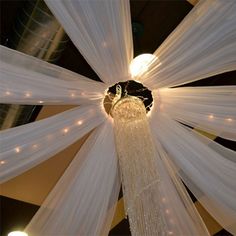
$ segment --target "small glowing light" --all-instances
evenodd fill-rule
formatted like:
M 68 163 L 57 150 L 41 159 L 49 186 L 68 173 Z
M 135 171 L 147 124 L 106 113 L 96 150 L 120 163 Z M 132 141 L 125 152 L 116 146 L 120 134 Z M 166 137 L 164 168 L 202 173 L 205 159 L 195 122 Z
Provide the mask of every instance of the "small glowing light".
M 31 97 L 31 94 L 29 93 L 25 93 L 25 97 Z
M 163 197 L 162 200 L 162 202 L 166 202 L 166 198 Z
M 171 212 L 168 210 L 169 209 L 165 210 L 166 214 L 169 214 Z
M 70 129 L 67 128 L 63 129 L 63 133 L 65 133 L 65 134 L 69 132 L 69 130 Z
M 157 57 L 155 55 L 151 54 L 142 54 L 136 57 L 131 61 L 130 68 L 130 72 L 132 76 L 133 77 L 137 77 L 135 76 L 139 75 L 148 70 L 148 68 L 151 62 L 157 59 Z
M 16 153 L 19 153 L 21 151 L 20 147 L 16 147 L 15 150 Z
M 82 92 L 81 95 L 84 96 L 85 96 L 85 92 Z
M 40 100 L 41 101 L 37 101 L 41 104 L 44 102 Z
M 213 119 L 214 117 L 212 114 L 208 116 L 210 118 L 208 119 Z
M 2 165 L 6 163 L 5 161 L 1 161 L 0 164 Z
M 168 231 L 169 236 L 170 235 L 173 235 L 173 231 Z
M 11 232 L 7 235 L 10 236 L 28 236 L 28 234 L 22 231 L 14 231 L 12 232 Z
M 33 146 L 34 149 L 38 148 L 38 146 L 39 145 L 35 144 Z
M 5 93 L 6 95 L 10 95 L 12 94 L 8 91 L 6 91 Z
M 76 122 L 78 123 L 76 124 L 80 125 L 84 122 L 81 120 L 80 120 Z
M 75 97 L 75 94 L 73 93 L 70 94 L 71 97 Z
M 226 119 L 228 122 L 232 122 L 233 121 L 232 118 L 228 118 Z

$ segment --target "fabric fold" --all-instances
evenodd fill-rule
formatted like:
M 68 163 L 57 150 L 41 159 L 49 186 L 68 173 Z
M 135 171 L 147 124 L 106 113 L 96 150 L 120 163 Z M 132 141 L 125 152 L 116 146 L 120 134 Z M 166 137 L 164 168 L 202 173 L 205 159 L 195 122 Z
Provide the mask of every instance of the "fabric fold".
M 0 103 L 21 104 L 33 104 L 37 105 L 48 104 L 48 105 L 55 104 L 80 104 L 97 103 L 101 102 L 106 86 L 102 83 L 93 81 L 83 76 L 70 71 L 55 65 L 45 62 L 41 60 L 3 46 L 0 46 L 0 84 L 1 82 L 0 91 Z
M 165 233 L 168 235 L 210 235 L 201 217 L 195 207 L 195 206 L 185 188 L 176 170 L 177 169 L 173 162 L 172 162 L 160 143 L 156 137 L 154 141 L 156 148 L 156 157 L 158 172 L 160 177 L 159 190 L 160 193 L 159 200 L 161 204 L 161 214 L 162 220 L 165 225 Z
M 208 146 L 199 138 L 195 134 L 191 134 L 188 128 L 181 127 L 181 125 L 164 114 L 154 114 L 151 118 L 151 123 L 154 135 L 161 143 L 171 159 L 178 168 L 178 173 L 188 187 L 194 194 L 200 202 L 221 225 L 230 232 L 234 234 L 236 233 L 236 206 L 235 202 L 236 196 L 236 185 L 235 181 L 236 166 L 236 162 L 231 160 L 232 156 L 236 157 L 235 151 L 229 154 L 230 151 L 225 152 L 222 150 L 218 153 L 213 149 Z
M 46 0 L 46 3 L 52 12 L 57 18 L 62 25 L 72 41 L 93 69 L 104 82 L 110 84 L 124 80 L 128 80 L 129 76 L 129 65 L 133 55 L 133 48 L 131 24 L 130 10 L 129 1 L 112 1 L 108 0 L 100 1 L 69 1 L 57 0 L 56 2 L 53 0 Z
M 140 81 L 144 82 L 147 86 L 153 89 L 164 87 L 171 87 L 191 82 L 236 69 L 236 2 L 233 0 L 228 0 L 227 2 L 220 0 L 202 0 L 196 5 L 180 24 L 154 53 L 156 60 L 152 61 L 147 72 L 141 75 Z
M 38 121 L 6 130 L 0 132 L 1 147 L 0 154 L 0 184 L 20 174 L 46 160 L 76 141 L 103 122 L 105 120 L 105 116 L 101 112 L 99 107 L 92 105 L 80 107 L 66 111 L 57 115 Z
M 172 118 L 182 123 L 195 128 L 203 130 L 215 135 L 220 136 L 227 139 L 236 140 L 236 108 L 235 110 L 236 102 L 236 86 L 214 86 L 212 87 L 186 87 L 166 89 L 160 89 L 158 95 L 159 93 L 159 102 L 161 111 L 166 113 Z
M 25 230 L 30 235 L 38 236 L 47 235 L 107 235 L 109 230 L 120 188 L 120 181 L 112 127 L 109 121 L 96 129 L 90 136 L 80 150 L 63 175 Z

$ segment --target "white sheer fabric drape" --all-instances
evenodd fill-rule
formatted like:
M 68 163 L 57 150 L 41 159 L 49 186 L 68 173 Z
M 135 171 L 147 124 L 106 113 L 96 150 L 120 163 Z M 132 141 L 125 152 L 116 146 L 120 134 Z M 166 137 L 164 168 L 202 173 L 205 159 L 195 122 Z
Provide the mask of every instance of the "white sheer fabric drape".
M 159 99 L 158 103 L 160 104 L 161 112 L 165 112 L 172 118 L 190 126 L 204 130 L 210 133 L 212 133 L 227 139 L 236 140 L 236 86 L 216 86 L 212 87 L 188 87 L 165 89 L 159 89 Z
M 176 168 L 169 158 L 167 154 L 157 139 L 155 137 L 156 153 L 156 159 L 158 168 L 158 172 L 160 176 L 160 187 L 159 187 L 161 203 L 161 215 L 165 224 L 166 229 L 165 233 L 168 235 L 209 235 L 208 231 L 200 216 L 195 207 L 180 178 L 176 173 Z
M 130 76 L 129 71 L 129 64 L 133 57 L 133 48 L 131 24 L 129 1 L 112 1 L 108 0 L 98 1 L 77 1 L 57 0 L 55 5 L 55 0 L 46 0 L 46 3 L 58 20 L 62 25 L 72 41 L 90 65 L 103 81 L 109 84 L 124 80 L 128 80 Z
M 66 111 L 60 114 L 36 122 L 5 130 L 0 132 L 1 147 L 0 154 L 0 183 L 4 182 L 11 178 L 16 176 L 46 160 L 76 141 L 104 121 L 104 116 L 98 106 L 88 105 L 89 106 L 80 107 Z
M 81 75 L 77 74 L 55 65 L 43 61 L 33 57 L 2 46 L 0 46 L 0 92 L 0 103 L 23 104 L 59 104 L 57 105 L 66 104 L 74 104 L 97 103 L 101 102 L 106 86 L 102 83 L 93 81 Z
M 215 148 L 212 149 L 203 142 L 202 138 L 198 138 L 196 134 L 191 134 L 188 129 L 184 128 L 164 114 L 154 114 L 151 118 L 151 125 L 154 135 L 161 143 L 171 159 L 179 168 L 179 174 L 189 188 L 208 211 L 222 226 L 234 234 L 236 233 L 235 222 L 236 224 L 236 184 L 235 180 L 236 166 L 236 162 L 229 159 L 236 158 L 236 154 L 232 151 L 228 150 L 224 147 L 217 146 L 218 150 L 221 149 L 221 151 L 217 153 Z
M 219 145 L 210 143 L 207 147 L 205 139 L 183 127 L 173 119 L 202 128 L 231 139 L 235 139 L 234 110 L 235 93 L 231 89 L 218 87 L 213 92 L 200 88 L 185 88 L 173 89 L 173 96 L 162 90 L 154 92 L 156 97 L 154 109 L 151 115 L 151 128 L 156 139 L 157 153 L 157 160 L 160 166 L 159 172 L 162 177 L 163 211 L 168 231 L 183 234 L 194 234 L 198 227 L 202 233 L 205 229 L 182 185 L 179 176 L 184 180 L 187 185 L 209 212 L 229 231 L 236 234 L 236 217 L 235 154 Z M 79 104 L 92 103 L 41 121 L 1 132 L 1 137 L 4 143 L 1 164 L 1 177 L 3 181 L 17 175 L 48 158 L 100 124 L 105 120 L 100 108 L 101 94 L 105 91 L 102 83 L 92 82 L 82 76 L 5 48 L 1 46 L 1 78 L 0 101 L 6 103 L 43 104 Z M 29 225 L 26 231 L 33 235 L 90 235 L 107 234 L 114 208 L 113 204 L 117 199 L 119 187 L 115 149 L 111 124 L 107 123 L 101 125 L 90 137 Z M 178 85 L 228 71 L 236 68 L 236 2 L 232 0 L 202 0 L 191 12 L 155 53 L 158 59 L 153 61 L 148 70 L 140 79 L 151 89 Z M 48 5 L 82 54 L 102 80 L 108 84 L 129 79 L 129 65 L 133 52 L 130 17 L 129 1 L 62 1 L 46 0 Z M 218 119 L 216 125 L 204 119 L 208 112 Z M 179 222 L 173 226 L 169 215 Z M 233 119 L 226 124 L 224 119 Z M 166 211 L 166 206 L 170 207 L 170 211 Z M 211 94 L 206 99 L 205 93 Z M 168 199 L 168 205 L 164 204 Z M 108 221 L 107 212 L 110 217 Z
M 50 236 L 58 235 L 62 236 L 71 235 L 107 235 L 108 233 L 114 211 L 115 204 L 118 198 L 120 187 L 120 180 L 118 170 L 117 160 L 114 143 L 114 138 L 111 123 L 108 121 L 95 130 L 85 143 L 66 171 L 32 220 L 26 228 L 26 232 L 30 235 L 39 236 L 45 235 Z M 110 214 L 109 218 L 106 217 Z
M 150 88 L 170 87 L 186 83 L 236 69 L 236 4 L 235 0 L 227 0 L 227 2 L 220 0 L 203 0 L 198 3 L 181 23 L 174 31 L 155 52 L 154 54 L 157 58 L 149 67 L 148 71 L 142 75 L 139 79 L 145 83 Z

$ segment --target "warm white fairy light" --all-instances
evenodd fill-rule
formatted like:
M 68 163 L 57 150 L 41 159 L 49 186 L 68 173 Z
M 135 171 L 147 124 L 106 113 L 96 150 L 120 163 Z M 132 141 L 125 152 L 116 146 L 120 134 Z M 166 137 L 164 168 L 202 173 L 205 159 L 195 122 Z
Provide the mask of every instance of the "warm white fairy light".
M 21 151 L 20 147 L 17 147 L 14 149 L 16 153 L 19 153 Z
M 166 209 L 165 212 L 167 214 L 171 213 L 170 212 L 169 209 Z
M 28 236 L 28 234 L 22 231 L 14 231 L 12 232 L 11 232 L 7 235 L 10 236 Z
M 72 98 L 75 97 L 75 93 L 71 93 L 70 95 Z
M 41 104 L 44 102 L 40 100 L 40 101 L 37 102 Z
M 226 121 L 231 122 L 234 120 L 231 118 L 227 118 Z
M 68 128 L 64 128 L 63 131 L 64 134 L 66 134 L 70 131 L 69 130 Z
M 163 204 L 164 203 L 166 202 L 166 198 L 163 197 L 162 200 Z
M 31 97 L 31 95 L 28 91 L 26 94 L 25 92 L 25 97 Z
M 39 145 L 35 144 L 33 146 L 34 149 L 38 148 L 38 146 Z
M 10 95 L 12 94 L 8 91 L 6 91 L 5 93 L 6 95 Z
M 212 120 L 213 118 L 214 120 L 214 114 L 213 116 L 212 114 L 207 117 Z
M 83 121 L 82 120 L 78 120 L 77 123 L 77 125 L 82 125 L 83 123 Z
M 6 163 L 5 161 L 0 161 L 1 166 L 2 165 Z
M 133 59 L 130 65 L 130 72 L 133 78 L 134 77 L 135 77 L 142 74 L 143 72 L 147 71 L 150 65 L 150 63 L 158 59 L 157 58 L 155 55 L 151 54 L 141 54 Z

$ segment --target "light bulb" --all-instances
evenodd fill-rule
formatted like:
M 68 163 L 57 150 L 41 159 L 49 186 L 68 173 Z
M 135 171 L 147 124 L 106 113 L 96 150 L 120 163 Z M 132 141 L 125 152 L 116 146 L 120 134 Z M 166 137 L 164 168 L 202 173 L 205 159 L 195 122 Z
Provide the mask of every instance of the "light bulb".
M 19 153 L 21 151 L 20 147 L 16 147 L 15 150 L 16 153 Z
M 78 123 L 76 124 L 80 125 L 84 122 L 81 120 L 80 120 L 76 122 Z
M 130 68 L 130 72 L 132 76 L 132 77 L 136 77 L 136 76 L 141 74 L 146 71 L 147 71 L 149 66 L 152 61 L 157 60 L 157 57 L 155 55 L 151 54 L 142 54 L 136 57 L 131 61 Z
M 28 234 L 22 231 L 14 231 L 12 232 L 11 232 L 7 235 L 10 236 L 28 236 Z
M 213 116 L 212 114 L 208 116 L 210 120 L 211 119 L 214 119 L 214 114 Z
M 69 132 L 69 130 L 70 129 L 67 128 L 63 129 L 63 133 L 65 133 L 65 134 Z

